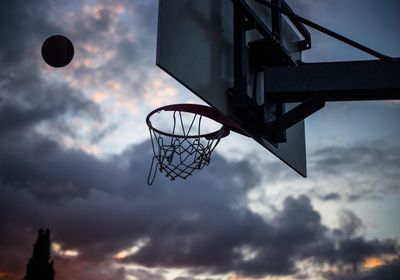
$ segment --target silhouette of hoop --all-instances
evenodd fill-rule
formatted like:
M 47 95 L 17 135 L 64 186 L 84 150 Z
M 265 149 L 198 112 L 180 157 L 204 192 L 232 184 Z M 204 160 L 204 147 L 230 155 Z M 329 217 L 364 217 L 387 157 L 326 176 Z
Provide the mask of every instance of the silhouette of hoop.
M 209 165 L 212 153 L 222 138 L 227 137 L 234 126 L 227 118 L 212 107 L 194 104 L 175 104 L 161 107 L 154 110 L 148 114 L 146 120 L 150 133 L 153 152 L 153 156 L 147 181 L 150 186 L 153 183 L 156 175 L 157 169 L 161 172 L 165 172 L 165 176 L 173 180 L 177 178 L 181 178 L 185 179 L 189 176 L 196 170 L 200 170 Z M 172 112 L 173 119 L 172 132 L 167 132 L 153 126 L 151 120 L 152 116 L 163 111 Z M 203 118 L 208 118 L 222 125 L 220 128 L 212 132 L 204 133 L 200 130 Z M 184 118 L 188 119 L 190 115 L 189 121 L 185 123 Z M 196 123 L 197 129 L 194 128 Z

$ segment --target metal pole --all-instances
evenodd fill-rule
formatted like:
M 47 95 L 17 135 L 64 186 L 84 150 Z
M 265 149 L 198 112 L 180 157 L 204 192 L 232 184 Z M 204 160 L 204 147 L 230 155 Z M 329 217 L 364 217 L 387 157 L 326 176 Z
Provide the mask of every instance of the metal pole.
M 317 95 L 321 96 L 327 101 L 356 101 L 379 100 L 400 100 L 400 61 L 395 60 L 389 61 L 371 60 L 373 61 L 361 61 L 318 63 L 305 64 L 297 66 L 281 67 L 269 67 L 264 70 L 264 88 L 269 102 L 283 102 L 287 103 L 294 102 L 302 102 L 313 96 Z

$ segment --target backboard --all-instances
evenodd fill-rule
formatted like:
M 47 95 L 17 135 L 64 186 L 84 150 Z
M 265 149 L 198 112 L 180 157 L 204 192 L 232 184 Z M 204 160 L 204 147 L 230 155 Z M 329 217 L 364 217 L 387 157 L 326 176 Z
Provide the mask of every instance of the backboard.
M 240 114 L 235 109 L 232 103 L 232 96 L 228 93 L 234 84 L 234 37 L 233 4 L 232 0 L 159 0 L 159 10 L 156 64 L 207 103 L 227 116 L 245 131 L 247 135 L 251 137 L 303 176 L 306 177 L 306 155 L 304 125 L 303 120 L 286 130 L 286 142 L 275 143 L 251 129 Z M 298 43 L 301 39 L 300 35 L 288 21 L 282 18 L 280 41 L 294 63 L 301 60 L 301 51 Z M 263 71 L 248 68 L 247 94 L 253 98 L 259 106 L 263 106 L 265 97 Z M 244 1 L 262 21 L 268 29 L 272 31 L 272 11 L 253 0 Z M 249 30 L 246 34 L 246 42 L 250 43 L 263 38 L 256 30 Z M 284 104 L 283 108 L 290 109 L 295 104 Z

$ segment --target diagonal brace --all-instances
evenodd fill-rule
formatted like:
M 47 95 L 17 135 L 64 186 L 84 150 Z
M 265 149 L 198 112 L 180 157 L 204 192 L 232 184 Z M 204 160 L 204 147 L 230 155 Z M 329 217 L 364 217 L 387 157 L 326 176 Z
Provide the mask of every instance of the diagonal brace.
M 321 109 L 325 106 L 325 100 L 320 96 L 314 96 L 284 114 L 271 123 L 273 128 L 279 131 L 284 131 L 289 128 Z

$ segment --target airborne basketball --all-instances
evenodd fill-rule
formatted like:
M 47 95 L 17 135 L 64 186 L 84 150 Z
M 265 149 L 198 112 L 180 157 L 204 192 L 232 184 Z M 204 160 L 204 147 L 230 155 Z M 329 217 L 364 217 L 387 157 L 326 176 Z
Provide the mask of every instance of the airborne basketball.
M 64 67 L 69 64 L 72 60 L 74 55 L 74 48 L 72 43 L 69 39 L 64 36 L 60 35 L 53 35 L 46 39 L 42 46 L 41 52 L 44 60 L 47 64 L 53 67 L 58 68 Z

